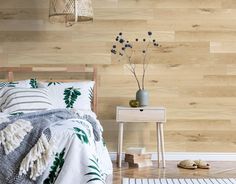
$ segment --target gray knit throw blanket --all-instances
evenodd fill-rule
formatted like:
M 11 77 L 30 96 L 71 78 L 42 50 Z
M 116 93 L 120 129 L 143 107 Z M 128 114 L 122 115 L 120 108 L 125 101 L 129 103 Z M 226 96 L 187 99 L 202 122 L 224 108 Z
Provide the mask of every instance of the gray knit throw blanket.
M 30 179 L 30 175 L 29 172 L 19 175 L 20 168 L 23 160 L 27 157 L 27 155 L 31 150 L 38 142 L 42 135 L 49 141 L 51 137 L 50 127 L 54 125 L 59 121 L 74 118 L 76 118 L 76 116 L 72 111 L 64 109 L 54 109 L 56 110 L 51 110 L 38 112 L 19 115 L 9 117 L 10 122 L 4 122 L 0 124 L 0 130 L 1 134 L 0 134 L 2 142 L 0 140 L 0 184 L 30 184 L 37 183 L 40 177 L 35 178 L 35 180 Z M 19 125 L 24 123 L 25 129 L 30 127 L 30 130 L 24 134 L 23 139 L 21 141 L 19 146 L 13 149 L 5 144 L 5 148 L 3 143 L 5 138 L 5 143 L 7 138 L 7 130 L 14 131 L 9 125 L 13 125 L 17 126 L 17 120 Z M 22 135 L 18 135 L 14 137 L 18 137 Z M 9 142 L 13 142 L 11 139 Z M 5 129 L 5 134 L 3 133 Z

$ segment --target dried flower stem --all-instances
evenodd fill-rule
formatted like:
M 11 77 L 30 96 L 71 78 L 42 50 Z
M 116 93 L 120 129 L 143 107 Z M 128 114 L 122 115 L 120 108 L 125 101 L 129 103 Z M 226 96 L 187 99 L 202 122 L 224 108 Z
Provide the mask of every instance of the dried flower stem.
M 142 89 L 144 90 L 145 75 L 148 64 L 146 61 L 147 53 L 148 49 L 150 45 L 150 41 L 149 41 L 145 49 L 145 51 L 143 61 L 143 67 L 142 82 Z
M 126 52 L 125 50 L 124 52 L 125 54 L 129 64 L 130 68 L 128 67 L 127 67 L 134 76 L 136 81 L 137 81 L 137 83 L 139 90 L 141 90 L 141 86 L 137 76 L 136 71 L 135 64 L 132 63 L 132 57 L 134 52 L 132 48 L 131 51 L 131 55 L 129 56 Z

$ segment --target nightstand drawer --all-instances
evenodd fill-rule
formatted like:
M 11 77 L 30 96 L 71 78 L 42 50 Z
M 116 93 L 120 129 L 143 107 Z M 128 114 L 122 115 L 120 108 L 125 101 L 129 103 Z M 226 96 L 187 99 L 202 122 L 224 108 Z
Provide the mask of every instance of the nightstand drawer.
M 135 108 L 119 109 L 118 107 L 117 112 L 117 121 L 124 122 L 164 122 L 166 121 L 165 114 L 165 109 L 157 109 L 139 108 Z

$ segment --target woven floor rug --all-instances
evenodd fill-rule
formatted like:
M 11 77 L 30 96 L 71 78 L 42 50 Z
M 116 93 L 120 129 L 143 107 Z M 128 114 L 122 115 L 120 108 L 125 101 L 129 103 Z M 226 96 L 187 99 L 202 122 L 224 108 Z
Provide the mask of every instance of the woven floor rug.
M 123 183 L 121 184 L 236 184 L 236 179 L 231 178 L 217 179 L 213 178 L 207 179 L 206 178 L 202 179 L 149 179 L 151 178 L 145 179 L 127 178 L 123 178 Z

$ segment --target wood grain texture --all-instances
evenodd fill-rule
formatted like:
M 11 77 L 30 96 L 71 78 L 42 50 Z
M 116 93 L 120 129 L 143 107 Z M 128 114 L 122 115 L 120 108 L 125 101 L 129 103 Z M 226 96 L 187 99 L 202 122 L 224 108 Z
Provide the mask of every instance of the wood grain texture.
M 228 42 L 210 42 L 210 52 L 213 53 L 236 53 L 236 42 L 232 42 L 230 41 Z
M 35 69 L 26 73 L 18 73 L 14 76 L 16 80 L 32 77 L 44 79 L 54 79 L 77 80 L 84 77 L 76 73 L 75 65 L 82 64 L 98 64 L 98 114 L 104 127 L 104 133 L 107 145 L 110 151 L 116 151 L 118 134 L 118 127 L 115 121 L 115 110 L 117 105 L 128 105 L 129 100 L 134 99 L 137 86 L 132 76 L 124 63 L 117 63 L 110 53 L 110 49 L 114 41 L 116 34 L 122 31 L 126 37 L 133 41 L 136 37 L 145 37 L 147 31 L 151 30 L 160 43 L 161 47 L 153 49 L 153 53 L 149 56 L 150 62 L 146 79 L 146 87 L 150 92 L 150 105 L 157 106 L 163 106 L 167 108 L 167 122 L 165 128 L 166 151 L 235 152 L 236 148 L 235 134 L 236 122 L 236 32 L 236 0 L 230 0 L 107 0 L 93 1 L 95 15 L 93 22 L 83 22 L 67 28 L 62 24 L 51 24 L 48 20 L 48 0 L 0 0 L 0 67 L 31 67 Z M 148 151 L 155 151 L 156 147 L 155 126 L 149 123 L 130 124 L 124 127 L 125 147 L 134 146 L 145 146 Z M 44 69 L 39 66 L 50 67 L 54 66 L 57 72 L 43 72 L 33 73 Z M 71 65 L 68 73 L 63 72 L 63 66 Z M 0 78 L 7 78 L 6 72 L 0 71 Z M 141 64 L 141 58 L 139 54 L 135 58 L 137 62 Z M 137 72 L 141 71 L 143 67 L 138 63 Z
M 192 178 L 190 179 L 197 178 L 235 178 L 236 172 L 235 162 L 218 162 L 214 161 L 208 162 L 210 164 L 211 168 L 210 170 L 205 169 L 201 169 L 191 170 L 179 168 L 176 166 L 178 162 L 176 161 L 168 161 L 165 169 L 158 169 L 157 166 L 157 162 L 154 162 L 153 166 L 151 167 L 139 168 L 128 168 L 128 164 L 126 163 L 121 167 L 123 168 L 118 168 L 114 162 L 113 166 L 114 170 L 113 175 L 113 184 L 120 184 L 122 180 L 123 177 L 136 178 L 173 178 L 171 179 L 178 178 Z

